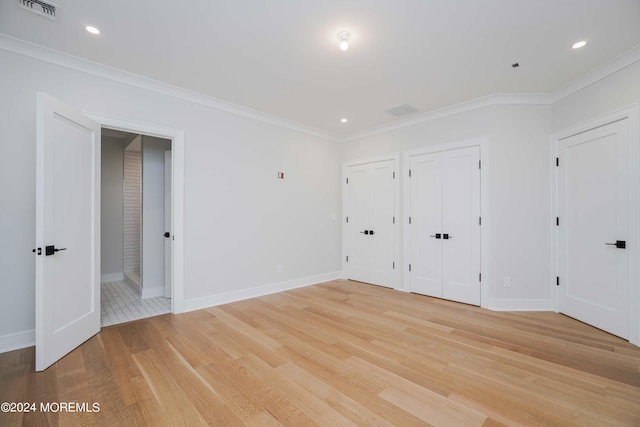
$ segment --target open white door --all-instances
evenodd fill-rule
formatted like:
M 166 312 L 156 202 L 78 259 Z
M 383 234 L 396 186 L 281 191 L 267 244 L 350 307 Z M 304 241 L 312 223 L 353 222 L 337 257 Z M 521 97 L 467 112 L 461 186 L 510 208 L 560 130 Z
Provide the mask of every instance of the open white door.
M 172 154 L 170 150 L 166 150 L 165 153 L 165 176 L 164 189 L 164 220 L 165 230 L 164 239 L 165 260 L 164 264 L 165 268 L 164 278 L 165 288 L 165 298 L 171 298 L 172 296 L 172 241 L 172 222 L 171 209 L 172 203 L 171 186 L 172 178 L 171 174 L 172 170 Z
M 36 191 L 36 370 L 41 371 L 47 368 L 100 330 L 100 129 L 98 124 L 76 111 L 44 93 L 37 94 Z
M 559 311 L 586 323 L 626 339 L 629 337 L 629 257 L 626 243 L 629 233 L 629 154 L 628 120 L 623 120 L 566 138 L 558 142 L 558 193 L 559 219 L 558 223 L 559 241 Z

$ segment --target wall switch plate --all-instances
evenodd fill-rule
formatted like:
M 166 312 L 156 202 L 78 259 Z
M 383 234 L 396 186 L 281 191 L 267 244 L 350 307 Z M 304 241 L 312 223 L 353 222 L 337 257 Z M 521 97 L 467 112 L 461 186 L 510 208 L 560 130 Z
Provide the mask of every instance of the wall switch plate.
M 277 271 L 278 273 L 282 273 L 283 271 L 283 264 L 278 264 L 277 267 Z
M 510 288 L 511 286 L 511 278 L 509 276 L 505 276 L 503 280 L 503 286 L 506 288 Z

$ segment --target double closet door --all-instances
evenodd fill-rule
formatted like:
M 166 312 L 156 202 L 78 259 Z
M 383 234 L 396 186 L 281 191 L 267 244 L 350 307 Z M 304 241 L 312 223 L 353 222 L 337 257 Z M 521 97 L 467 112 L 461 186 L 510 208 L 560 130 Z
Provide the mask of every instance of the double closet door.
M 480 146 L 474 146 L 425 154 L 410 156 L 409 209 L 409 240 L 410 288 L 412 292 L 480 306 L 480 230 L 481 226 L 480 211 Z
M 394 207 L 395 203 L 394 168 L 394 159 L 350 166 L 346 169 L 346 211 L 347 221 L 345 225 L 346 229 L 346 266 L 347 278 L 358 281 L 389 287 L 394 287 L 394 230 L 395 226 Z

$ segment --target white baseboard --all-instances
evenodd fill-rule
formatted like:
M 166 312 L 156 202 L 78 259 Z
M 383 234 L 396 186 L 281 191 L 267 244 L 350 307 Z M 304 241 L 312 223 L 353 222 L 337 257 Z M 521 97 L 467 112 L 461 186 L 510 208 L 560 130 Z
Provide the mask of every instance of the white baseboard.
M 2 353 L 24 348 L 34 346 L 35 344 L 35 330 L 30 330 L 28 331 L 22 332 L 0 336 L 0 353 Z
M 494 311 L 554 311 L 553 300 L 551 299 L 499 299 L 489 298 L 486 305 L 482 307 Z
M 141 293 L 141 299 L 144 299 L 157 297 L 164 296 L 165 294 L 165 290 L 164 286 L 159 287 L 155 286 L 157 287 L 143 287 Z
M 101 283 L 119 281 L 123 281 L 124 279 L 124 274 L 125 273 L 121 272 L 119 273 L 115 273 L 105 274 L 101 275 Z
M 205 297 L 190 299 L 184 301 L 184 312 L 187 312 L 210 307 L 266 295 L 308 286 L 341 278 L 341 272 L 333 272 L 275 283 L 263 285 L 255 287 L 213 295 Z

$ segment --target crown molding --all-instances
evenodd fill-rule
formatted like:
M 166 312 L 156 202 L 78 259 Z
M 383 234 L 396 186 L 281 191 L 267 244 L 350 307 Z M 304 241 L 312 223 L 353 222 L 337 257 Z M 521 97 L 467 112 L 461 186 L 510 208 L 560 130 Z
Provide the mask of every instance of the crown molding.
M 640 44 L 616 57 L 600 66 L 586 73 L 574 80 L 554 91 L 551 95 L 552 104 L 557 102 L 611 75 L 636 62 L 640 61 Z
M 19 39 L 0 33 L 0 49 L 47 62 L 56 65 L 93 75 L 153 92 L 158 93 L 211 108 L 224 111 L 316 137 L 337 141 L 338 137 L 331 133 L 303 125 L 280 117 L 228 102 L 169 84 L 148 78 L 112 67 Z
M 387 124 L 370 128 L 363 131 L 344 136 L 339 140 L 345 142 L 377 134 L 396 130 L 425 122 L 450 116 L 485 107 L 499 105 L 548 105 L 552 102 L 549 94 L 494 94 L 482 97 L 423 113 L 411 116 L 404 119 L 400 119 Z
M 541 94 L 493 94 L 394 121 L 390 123 L 347 134 L 340 135 L 314 128 L 270 114 L 228 102 L 192 91 L 91 61 L 0 33 L 0 49 L 30 57 L 71 69 L 190 102 L 252 119 L 309 135 L 337 142 L 345 142 L 399 129 L 429 121 L 446 117 L 481 108 L 498 105 L 551 105 L 620 70 L 640 60 L 640 45 L 635 47 L 551 93 Z

